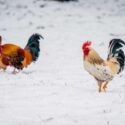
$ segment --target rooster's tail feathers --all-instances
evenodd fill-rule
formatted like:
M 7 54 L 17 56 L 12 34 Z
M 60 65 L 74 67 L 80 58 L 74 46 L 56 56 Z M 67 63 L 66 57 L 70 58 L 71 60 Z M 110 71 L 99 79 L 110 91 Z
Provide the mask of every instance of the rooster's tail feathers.
M 109 44 L 109 50 L 108 59 L 110 59 L 112 57 L 116 58 L 116 59 L 118 62 L 120 66 L 119 73 L 124 69 L 125 61 L 125 42 L 123 40 L 119 39 L 112 39 Z
M 39 56 L 40 49 L 39 44 L 40 40 L 39 42 L 40 38 L 44 39 L 43 38 L 40 34 L 35 33 L 37 34 L 33 34 L 29 39 L 27 44 L 25 48 L 29 50 L 30 51 L 32 55 L 33 61 L 36 61 Z

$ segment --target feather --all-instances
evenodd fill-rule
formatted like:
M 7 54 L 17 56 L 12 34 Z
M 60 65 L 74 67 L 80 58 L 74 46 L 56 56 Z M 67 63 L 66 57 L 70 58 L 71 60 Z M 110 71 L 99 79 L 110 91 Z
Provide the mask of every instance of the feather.
M 0 68 L 4 68 L 8 66 L 8 65 L 20 70 L 24 68 L 25 67 L 26 67 L 32 62 L 36 61 L 38 59 L 40 50 L 40 38 L 44 38 L 39 34 L 33 34 L 29 39 L 24 49 L 17 45 L 8 43 L 9 44 L 6 44 L 0 45 Z
M 86 61 L 87 59 L 89 63 L 90 62 L 92 64 L 100 64 L 104 63 L 104 61 L 99 55 L 93 48 L 90 48 L 90 50 L 89 55 L 85 57 L 86 59 Z
M 109 46 L 109 52 L 107 60 L 111 61 L 110 60 L 111 58 L 115 58 L 119 64 L 120 65 L 118 73 L 119 73 L 124 69 L 125 61 L 125 42 L 123 40 L 119 39 L 114 39 L 110 41 Z

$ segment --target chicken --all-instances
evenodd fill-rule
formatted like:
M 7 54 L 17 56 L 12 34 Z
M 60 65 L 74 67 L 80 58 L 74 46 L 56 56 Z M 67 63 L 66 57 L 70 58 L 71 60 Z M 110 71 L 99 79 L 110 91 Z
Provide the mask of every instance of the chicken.
M 40 50 L 39 43 L 40 38 L 44 38 L 41 35 L 37 34 L 33 34 L 29 39 L 27 44 L 24 49 L 17 45 L 11 44 L 10 43 L 1 45 L 2 41 L 2 37 L 0 35 L 0 68 L 6 70 L 7 66 L 11 66 L 14 67 L 14 72 L 13 72 L 14 74 L 16 69 L 20 71 L 21 70 L 25 67 L 27 67 L 31 62 L 35 62 L 38 59 Z
M 85 42 L 82 47 L 83 53 L 83 58 L 84 66 L 85 70 L 95 78 L 98 84 L 98 91 L 101 92 L 102 90 L 102 86 L 103 84 L 103 89 L 106 93 L 107 86 L 110 80 L 111 81 L 114 77 L 115 75 L 121 73 L 119 72 L 123 71 L 125 63 L 125 42 L 123 40 L 119 39 L 112 39 L 109 44 L 109 51 L 108 55 L 107 60 L 103 60 L 100 56 L 91 46 L 91 42 L 89 41 Z

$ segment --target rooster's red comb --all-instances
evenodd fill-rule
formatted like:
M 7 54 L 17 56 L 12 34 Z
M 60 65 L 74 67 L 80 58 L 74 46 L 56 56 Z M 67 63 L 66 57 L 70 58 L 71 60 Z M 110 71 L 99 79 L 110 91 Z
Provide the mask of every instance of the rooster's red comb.
M 83 43 L 82 49 L 85 49 L 87 47 L 85 46 L 90 46 L 91 45 L 91 41 L 87 41 Z

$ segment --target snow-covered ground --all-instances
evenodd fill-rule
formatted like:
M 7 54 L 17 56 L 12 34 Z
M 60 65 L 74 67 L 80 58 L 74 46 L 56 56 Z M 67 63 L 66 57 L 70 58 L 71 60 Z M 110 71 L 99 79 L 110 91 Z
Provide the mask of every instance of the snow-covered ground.
M 84 70 L 83 66 L 81 45 L 86 40 L 90 40 L 93 42 L 93 46 L 100 54 L 104 58 L 106 58 L 109 41 L 113 38 L 121 38 L 125 40 L 125 0 L 79 0 L 79 2 L 72 2 L 66 3 L 54 2 L 50 0 L 0 0 L 0 34 L 3 38 L 3 43 L 10 42 L 24 47 L 30 35 L 36 32 L 42 34 L 45 39 L 41 41 L 41 50 L 39 59 L 35 64 L 31 64 L 29 67 L 18 74 L 14 75 L 11 73 L 13 69 L 9 68 L 6 72 L 0 71 L 0 125 L 125 125 L 125 71 L 110 82 L 107 93 L 98 93 L 96 81 Z

